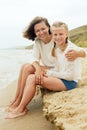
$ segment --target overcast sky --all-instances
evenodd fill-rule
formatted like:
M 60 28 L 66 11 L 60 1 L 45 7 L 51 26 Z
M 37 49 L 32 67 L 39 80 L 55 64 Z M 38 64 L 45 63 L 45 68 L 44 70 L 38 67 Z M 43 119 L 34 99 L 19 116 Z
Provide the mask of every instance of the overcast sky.
M 15 46 L 28 45 L 29 41 L 23 38 L 22 35 L 23 30 L 28 24 L 35 16 L 42 16 L 48 18 L 48 19 L 51 25 L 56 20 L 62 21 L 67 23 L 69 27 L 69 29 L 71 29 L 87 24 L 87 0 L 50 0 L 0 0 L 0 48 L 10 47 Z

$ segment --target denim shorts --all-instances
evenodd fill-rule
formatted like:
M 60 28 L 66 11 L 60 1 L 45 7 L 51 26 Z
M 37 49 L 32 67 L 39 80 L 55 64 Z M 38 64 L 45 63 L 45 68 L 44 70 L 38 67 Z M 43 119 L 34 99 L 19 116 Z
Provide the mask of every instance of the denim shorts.
M 64 79 L 61 79 L 65 86 L 66 86 L 67 90 L 69 90 L 73 89 L 77 87 L 77 82 L 73 81 L 69 81 Z

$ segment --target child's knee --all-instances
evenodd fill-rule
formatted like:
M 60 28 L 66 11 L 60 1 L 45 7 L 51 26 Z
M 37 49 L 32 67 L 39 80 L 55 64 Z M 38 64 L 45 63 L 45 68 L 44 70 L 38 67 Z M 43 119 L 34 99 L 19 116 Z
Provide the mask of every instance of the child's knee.
M 30 74 L 27 79 L 27 81 L 31 82 L 35 82 L 35 75 L 34 74 Z

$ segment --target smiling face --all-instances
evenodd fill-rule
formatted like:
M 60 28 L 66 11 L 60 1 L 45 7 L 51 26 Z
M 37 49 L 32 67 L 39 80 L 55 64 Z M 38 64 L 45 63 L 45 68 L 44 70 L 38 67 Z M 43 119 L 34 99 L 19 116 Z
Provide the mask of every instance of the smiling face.
M 66 44 L 66 40 L 68 36 L 68 34 L 64 27 L 55 27 L 52 31 L 53 38 L 55 43 L 56 43 L 57 46 L 61 46 L 65 44 Z
M 51 25 L 51 30 L 54 42 L 56 43 L 56 47 L 57 45 L 61 50 L 61 48 L 65 48 L 67 46 L 66 42 L 67 44 L 68 36 L 68 27 L 65 23 L 61 22 L 54 22 L 52 26 Z
M 39 23 L 34 26 L 34 29 L 36 36 L 44 42 L 45 42 L 46 38 L 47 39 L 49 35 L 49 28 L 45 23 L 44 21 L 43 21 Z

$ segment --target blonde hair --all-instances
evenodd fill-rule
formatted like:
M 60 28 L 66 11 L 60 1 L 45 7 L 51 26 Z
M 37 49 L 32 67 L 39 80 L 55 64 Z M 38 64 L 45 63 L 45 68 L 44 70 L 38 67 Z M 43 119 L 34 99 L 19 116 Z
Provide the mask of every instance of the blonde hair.
M 52 33 L 54 29 L 59 27 L 63 27 L 66 31 L 67 33 L 69 31 L 68 28 L 67 24 L 63 22 L 57 21 L 58 22 L 54 22 L 51 27 L 50 29 Z M 54 46 L 52 50 L 52 56 L 56 57 L 55 51 L 56 45 L 56 43 L 54 43 Z M 66 38 L 66 42 L 67 44 L 68 37 Z
M 51 27 L 51 33 L 55 28 L 62 27 L 68 32 L 68 27 L 66 23 L 62 22 L 54 22 Z

